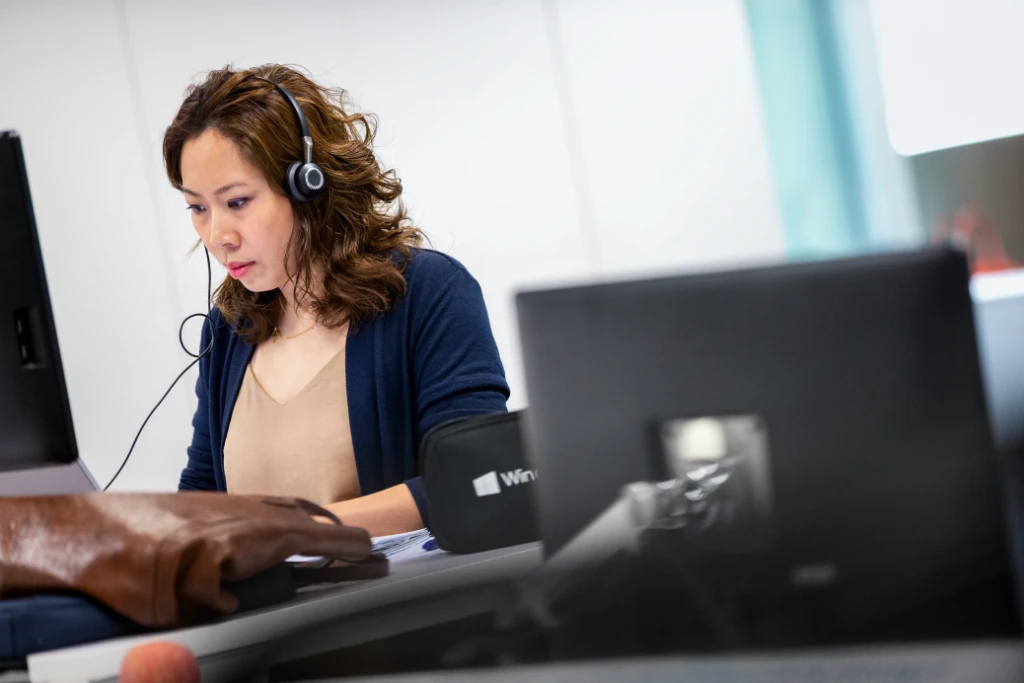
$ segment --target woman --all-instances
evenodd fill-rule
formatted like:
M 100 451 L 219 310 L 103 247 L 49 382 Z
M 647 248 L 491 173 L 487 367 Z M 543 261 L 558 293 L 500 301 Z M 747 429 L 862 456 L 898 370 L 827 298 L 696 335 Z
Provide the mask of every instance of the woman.
M 200 241 L 230 272 L 214 295 L 213 349 L 200 363 L 193 440 L 178 488 L 298 496 L 325 506 L 347 523 L 377 536 L 421 528 L 427 521 L 427 508 L 418 473 L 418 445 L 423 433 L 443 421 L 466 415 L 504 411 L 509 392 L 479 286 L 463 266 L 451 258 L 421 247 L 422 233 L 410 224 L 400 198 L 402 187 L 394 172 L 383 170 L 373 154 L 374 119 L 342 109 L 342 91 L 325 89 L 291 68 L 271 65 L 245 71 L 217 70 L 190 90 L 163 139 L 164 160 L 171 184 L 182 192 Z M 321 171 L 322 190 L 309 196 L 287 186 L 286 173 L 305 153 L 300 120 L 287 98 L 290 93 L 308 122 L 313 161 Z M 204 330 L 203 349 L 211 339 Z

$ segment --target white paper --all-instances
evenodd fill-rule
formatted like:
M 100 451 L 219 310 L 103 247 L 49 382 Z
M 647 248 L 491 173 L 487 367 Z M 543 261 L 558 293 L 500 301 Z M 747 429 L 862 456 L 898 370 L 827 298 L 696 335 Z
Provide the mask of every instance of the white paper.
M 392 562 L 402 562 L 429 554 L 444 554 L 444 551 L 436 550 L 430 547 L 434 540 L 428 529 L 421 529 L 415 531 L 371 538 L 373 552 L 382 554 Z M 299 555 L 294 555 L 287 560 L 292 563 L 313 562 L 322 560 L 322 557 Z

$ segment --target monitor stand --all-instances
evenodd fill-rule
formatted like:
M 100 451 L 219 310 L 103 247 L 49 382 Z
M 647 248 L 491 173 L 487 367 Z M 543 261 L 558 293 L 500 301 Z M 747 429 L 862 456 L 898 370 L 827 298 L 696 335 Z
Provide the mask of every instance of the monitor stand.
M 0 497 L 51 495 L 59 495 L 94 492 L 101 489 L 80 457 L 72 463 L 9 471 L 0 471 Z

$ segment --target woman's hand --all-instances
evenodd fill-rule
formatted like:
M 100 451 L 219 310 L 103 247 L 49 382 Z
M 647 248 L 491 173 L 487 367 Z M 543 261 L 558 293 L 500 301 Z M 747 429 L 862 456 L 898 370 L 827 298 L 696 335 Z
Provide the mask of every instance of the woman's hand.
M 404 483 L 376 493 L 322 506 L 340 518 L 344 525 L 366 529 L 371 537 L 382 536 L 413 531 L 423 528 L 423 522 L 411 492 Z M 327 518 L 316 517 L 317 522 L 334 523 Z

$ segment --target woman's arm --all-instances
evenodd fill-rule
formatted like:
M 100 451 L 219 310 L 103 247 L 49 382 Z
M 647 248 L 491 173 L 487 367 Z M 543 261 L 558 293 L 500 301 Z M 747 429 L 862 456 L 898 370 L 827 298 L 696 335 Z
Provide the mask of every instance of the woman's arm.
M 460 265 L 452 271 L 426 310 L 413 313 L 417 342 L 413 357 L 416 408 L 419 419 L 419 433 L 424 434 L 437 424 L 460 417 L 506 411 L 509 389 L 491 327 L 482 292 L 478 282 Z
M 417 505 L 407 485 L 400 484 L 381 491 L 356 498 L 322 506 L 340 518 L 345 525 L 365 529 L 371 537 L 381 536 L 418 530 L 424 527 Z
M 414 440 L 418 441 L 435 426 L 452 419 L 505 411 L 509 390 L 480 285 L 463 266 L 449 257 L 434 255 L 442 263 L 433 269 L 432 278 L 441 282 L 425 288 L 432 296 L 414 309 L 411 316 L 415 342 L 412 357 L 415 409 L 418 424 Z M 425 490 L 420 476 L 405 481 L 426 525 L 430 527 L 429 502 L 430 492 Z
M 463 416 L 504 411 L 509 391 L 479 284 L 461 265 L 445 256 L 424 254 L 430 261 L 422 264 L 410 278 L 407 304 L 411 306 L 412 371 L 416 421 L 414 442 L 440 422 Z M 325 505 L 346 524 L 364 528 L 373 536 L 414 531 L 429 523 L 427 497 L 418 476 L 398 485 L 356 499 Z

